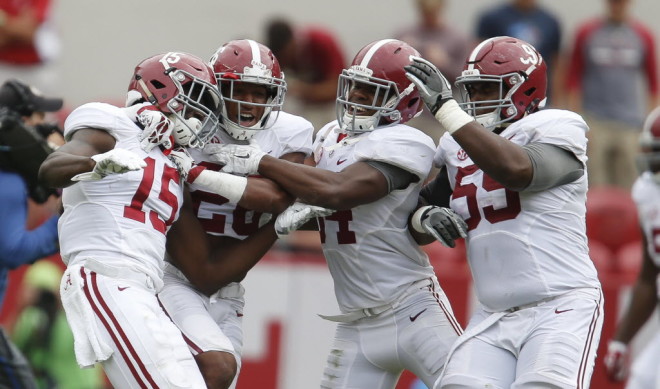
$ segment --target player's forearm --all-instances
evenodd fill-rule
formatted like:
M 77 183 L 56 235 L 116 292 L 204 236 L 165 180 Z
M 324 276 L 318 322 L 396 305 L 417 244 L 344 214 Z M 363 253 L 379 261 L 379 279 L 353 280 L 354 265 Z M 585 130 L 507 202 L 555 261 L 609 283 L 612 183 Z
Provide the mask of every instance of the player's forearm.
M 521 190 L 527 187 L 533 176 L 533 167 L 529 157 L 522 147 L 484 128 L 476 122 L 469 122 L 461 128 L 453 133 L 453 137 L 481 170 L 508 189 L 513 190 Z
M 337 194 L 336 190 L 342 183 L 341 177 L 336 173 L 325 170 L 303 165 L 290 163 L 283 161 L 279 161 L 274 158 L 266 156 L 261 161 L 259 167 L 259 173 L 264 176 L 271 179 L 279 184 L 285 190 L 303 202 L 308 204 L 321 206 L 332 209 L 336 209 Z
M 655 310 L 657 300 L 656 289 L 654 284 L 643 282 L 638 282 L 633 289 L 630 305 L 621 322 L 618 327 L 613 339 L 628 344 L 646 322 Z
M 278 238 L 273 227 L 274 221 L 270 221 L 244 240 L 240 240 L 229 238 L 224 238 L 212 245 L 209 258 L 203 265 L 195 269 L 188 278 L 199 290 L 208 295 L 212 294 L 221 288 L 233 282 L 240 282 L 251 268 L 252 269 L 267 252 Z
M 41 166 L 39 172 L 38 177 L 40 182 L 49 187 L 58 188 L 68 187 L 74 183 L 71 178 L 80 173 L 88 172 L 93 170 L 96 162 L 89 157 L 70 154 L 57 151 L 48 156 Z
M 238 204 L 243 208 L 259 212 L 278 214 L 282 212 L 290 205 L 294 202 L 295 198 L 284 191 L 277 184 L 271 180 L 262 178 L 257 178 L 249 177 L 246 189 Z

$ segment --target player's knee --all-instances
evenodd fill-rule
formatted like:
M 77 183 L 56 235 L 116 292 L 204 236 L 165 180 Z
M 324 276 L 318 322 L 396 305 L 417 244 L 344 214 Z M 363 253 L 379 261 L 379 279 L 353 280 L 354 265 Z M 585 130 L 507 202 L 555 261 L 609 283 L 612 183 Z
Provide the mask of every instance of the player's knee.
M 230 353 L 217 351 L 209 351 L 197 355 L 195 358 L 206 384 L 209 389 L 227 389 L 233 381 L 238 369 L 237 361 L 234 355 Z

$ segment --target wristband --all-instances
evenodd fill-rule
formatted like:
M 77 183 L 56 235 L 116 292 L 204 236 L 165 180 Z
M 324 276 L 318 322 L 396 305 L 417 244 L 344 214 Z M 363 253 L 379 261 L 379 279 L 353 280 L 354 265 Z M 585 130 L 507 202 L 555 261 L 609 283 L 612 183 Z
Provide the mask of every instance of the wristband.
M 242 177 L 230 174 L 212 171 L 205 169 L 199 173 L 192 183 L 201 187 L 205 190 L 219 195 L 224 197 L 232 203 L 238 203 L 242 197 L 247 185 L 247 177 Z
M 434 116 L 441 125 L 450 135 L 468 123 L 474 121 L 475 119 L 460 108 L 458 104 L 453 98 L 444 103 Z
M 411 220 L 411 224 L 414 230 L 420 233 L 428 234 L 427 233 L 426 231 L 423 227 L 421 223 L 423 218 L 425 218 L 426 214 L 430 209 L 434 208 L 434 206 L 426 206 L 419 208 L 413 215 Z

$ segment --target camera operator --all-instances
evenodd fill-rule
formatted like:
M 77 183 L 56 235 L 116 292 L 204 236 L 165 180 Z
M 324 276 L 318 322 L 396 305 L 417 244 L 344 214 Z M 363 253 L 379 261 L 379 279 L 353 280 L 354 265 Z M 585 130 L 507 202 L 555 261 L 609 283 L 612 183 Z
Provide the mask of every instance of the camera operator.
M 61 98 L 46 98 L 36 89 L 17 80 L 9 80 L 0 86 L 0 300 L 0 307 L 4 297 L 9 271 L 25 264 L 30 264 L 39 259 L 58 252 L 58 235 L 57 231 L 59 194 L 53 190 L 39 185 L 37 178 L 39 167 L 48 154 L 52 152 L 57 145 L 63 143 L 61 132 L 56 125 L 45 122 L 45 112 L 55 112 L 62 108 L 63 102 Z M 25 359 L 11 342 L 2 329 L 0 329 L 0 388 L 37 388 L 30 368 Z M 32 230 L 27 230 L 28 198 L 51 209 L 54 215 Z

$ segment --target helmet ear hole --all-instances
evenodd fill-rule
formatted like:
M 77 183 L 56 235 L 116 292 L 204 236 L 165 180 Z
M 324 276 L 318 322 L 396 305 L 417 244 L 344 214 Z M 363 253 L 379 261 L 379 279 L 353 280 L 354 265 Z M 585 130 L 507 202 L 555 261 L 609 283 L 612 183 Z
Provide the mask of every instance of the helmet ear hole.
M 419 99 L 418 97 L 413 97 L 409 102 L 407 106 L 409 108 L 413 107 L 414 105 L 418 103 Z

